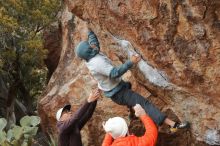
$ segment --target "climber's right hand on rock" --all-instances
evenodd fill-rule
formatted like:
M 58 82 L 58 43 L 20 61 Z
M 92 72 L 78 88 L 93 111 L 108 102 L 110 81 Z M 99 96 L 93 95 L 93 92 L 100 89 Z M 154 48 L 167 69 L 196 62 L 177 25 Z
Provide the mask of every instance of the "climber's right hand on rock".
M 142 117 L 140 116 L 146 115 L 146 113 L 144 109 L 142 108 L 140 104 L 136 104 L 133 108 L 135 112 L 135 115 L 138 117 Z
M 101 97 L 101 93 L 100 89 L 96 88 L 98 89 L 93 90 L 90 94 L 87 100 L 89 103 L 94 101 Z
M 140 55 L 136 54 L 137 55 L 132 55 L 131 57 L 131 61 L 133 64 L 137 64 L 141 59 Z

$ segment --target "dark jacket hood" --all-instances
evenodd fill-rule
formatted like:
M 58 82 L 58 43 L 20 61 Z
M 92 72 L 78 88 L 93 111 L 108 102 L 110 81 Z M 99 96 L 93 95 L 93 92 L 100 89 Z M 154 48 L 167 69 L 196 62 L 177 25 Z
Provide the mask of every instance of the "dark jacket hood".
M 81 41 L 76 48 L 75 51 L 78 57 L 79 57 L 87 61 L 87 62 L 97 54 L 99 53 L 99 49 L 91 48 L 90 44 L 86 41 Z

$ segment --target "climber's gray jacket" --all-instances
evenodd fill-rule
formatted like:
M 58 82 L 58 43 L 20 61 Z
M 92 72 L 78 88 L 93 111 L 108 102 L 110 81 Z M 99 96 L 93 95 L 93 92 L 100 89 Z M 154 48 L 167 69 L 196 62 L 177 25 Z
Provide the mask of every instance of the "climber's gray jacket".
M 86 63 L 87 66 L 93 76 L 98 82 L 98 86 L 101 90 L 106 91 L 110 91 L 116 87 L 118 86 L 121 81 L 121 75 L 125 73 L 132 65 L 133 64 L 129 61 L 119 67 L 118 68 L 113 66 L 108 58 L 104 55 L 100 53 L 98 54 L 92 58 L 87 62 Z
M 127 61 L 123 64 L 118 67 L 114 67 L 111 63 L 111 62 L 104 54 L 100 53 L 99 52 L 99 44 L 98 40 L 96 36 L 93 32 L 89 32 L 88 37 L 88 43 L 87 41 L 83 41 L 79 43 L 79 44 L 76 48 L 76 55 L 85 60 L 86 60 L 86 64 L 91 73 L 95 79 L 98 83 L 98 87 L 102 90 L 105 91 L 106 96 L 109 97 L 113 96 L 113 95 L 121 89 L 122 83 L 121 77 L 126 71 L 132 67 L 132 62 L 129 60 Z M 94 50 L 90 45 L 93 44 L 97 46 Z

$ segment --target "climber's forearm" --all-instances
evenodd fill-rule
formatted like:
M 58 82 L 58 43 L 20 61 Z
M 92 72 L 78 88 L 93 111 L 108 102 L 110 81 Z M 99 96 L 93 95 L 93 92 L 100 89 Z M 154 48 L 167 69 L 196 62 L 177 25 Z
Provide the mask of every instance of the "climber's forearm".
M 88 40 L 89 44 L 93 47 L 93 46 L 98 49 L 100 49 L 99 42 L 97 37 L 95 33 L 90 29 L 88 29 Z
M 112 78 L 117 78 L 121 76 L 125 73 L 132 67 L 133 63 L 129 60 L 127 61 L 123 64 L 118 67 L 114 67 L 111 71 L 109 77 Z

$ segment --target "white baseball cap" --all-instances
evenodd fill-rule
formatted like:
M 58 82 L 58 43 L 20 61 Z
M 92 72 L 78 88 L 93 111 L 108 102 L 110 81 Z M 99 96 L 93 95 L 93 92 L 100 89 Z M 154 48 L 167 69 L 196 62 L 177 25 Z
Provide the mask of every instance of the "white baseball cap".
M 68 104 L 66 105 L 62 108 L 61 108 L 57 111 L 56 116 L 57 121 L 59 121 L 61 117 L 63 111 L 67 109 L 68 110 L 72 109 L 71 108 L 71 106 L 72 105 Z
M 122 137 L 125 137 L 128 132 L 128 127 L 126 122 L 123 118 L 119 117 L 113 117 L 115 118 L 111 118 L 104 124 L 103 125 L 104 130 L 108 133 L 115 139 Z

